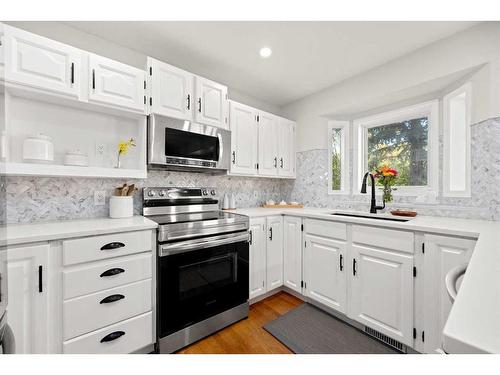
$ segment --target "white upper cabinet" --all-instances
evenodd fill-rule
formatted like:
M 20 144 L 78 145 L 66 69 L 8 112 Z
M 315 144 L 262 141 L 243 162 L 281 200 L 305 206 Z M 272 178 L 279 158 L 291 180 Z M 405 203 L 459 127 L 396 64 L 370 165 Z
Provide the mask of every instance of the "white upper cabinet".
M 259 175 L 266 176 L 277 176 L 278 172 L 278 117 L 268 113 L 260 112 L 258 116 L 259 122 L 259 137 L 258 135 L 259 143 Z
M 284 285 L 289 288 L 301 294 L 302 289 L 301 285 L 302 279 L 302 219 L 298 217 L 285 216 L 283 220 L 284 225 L 283 234 L 284 232 L 283 243 L 283 263 Z
M 5 57 L 5 47 L 4 28 L 3 24 L 0 23 L 0 80 L 4 80 L 4 71 L 5 61 L 4 63 Z
M 140 112 L 144 112 L 145 104 L 145 73 L 144 71 L 98 55 L 90 54 L 89 59 L 89 74 L 90 78 L 89 87 L 89 101 L 97 102 L 105 104 L 109 104 L 134 110 Z
M 339 312 L 346 313 L 347 294 L 346 271 L 346 242 L 329 238 L 306 234 L 306 244 L 304 252 L 305 294 L 308 297 L 318 302 Z
M 19 29 L 4 25 L 5 59 L 5 79 L 10 82 L 33 87 L 55 93 L 79 98 L 81 93 L 81 68 L 82 52 L 75 48 Z
M 13 331 L 15 339 L 15 354 L 39 354 L 48 352 L 49 343 L 48 292 L 47 272 L 49 244 L 13 248 L 9 248 L 8 261 L 8 293 L 9 297 L 7 315 L 9 324 Z
M 282 216 L 272 216 L 266 218 L 267 226 L 267 292 L 283 285 L 283 220 Z
M 195 105 L 195 99 L 193 95 L 193 88 L 194 75 L 188 72 L 173 66 L 148 57 L 148 67 L 150 74 L 150 90 L 151 100 L 150 105 L 152 113 L 185 120 L 191 120 L 193 116 L 193 109 Z
M 258 134 L 257 111 L 253 108 L 236 102 L 230 101 L 230 116 L 231 144 L 231 165 L 230 170 L 231 174 L 238 174 L 251 175 L 257 173 L 258 153 Z
M 195 82 L 196 101 L 195 114 L 195 121 L 199 123 L 224 128 L 228 128 L 228 121 L 227 116 L 228 106 L 227 87 L 223 85 L 207 79 L 197 76 L 196 75 Z
M 351 262 L 349 266 L 351 277 L 350 310 L 351 318 L 404 344 L 411 346 L 413 342 L 413 276 L 412 272 L 413 262 L 413 255 L 399 253 L 380 248 L 375 248 L 353 244 L 351 248 Z
M 249 268 L 249 300 L 263 294 L 266 292 L 266 244 L 265 231 L 266 223 L 265 218 L 255 218 L 250 220 Z
M 278 143 L 278 152 L 279 156 L 278 165 L 278 175 L 285 177 L 295 177 L 295 123 L 289 120 L 280 117 L 278 126 L 279 130 Z

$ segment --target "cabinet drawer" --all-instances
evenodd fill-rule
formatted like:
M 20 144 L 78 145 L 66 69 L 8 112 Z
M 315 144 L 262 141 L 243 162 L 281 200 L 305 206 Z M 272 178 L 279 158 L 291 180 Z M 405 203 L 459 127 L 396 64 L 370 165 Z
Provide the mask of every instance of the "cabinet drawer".
M 152 293 L 151 286 L 151 279 L 149 279 L 130 284 L 85 296 L 65 301 L 63 304 L 63 325 L 64 341 L 77 336 L 151 310 L 151 297 Z M 106 303 L 106 299 L 113 299 L 115 298 L 122 298 L 113 302 Z
M 152 326 L 152 311 L 127 320 L 72 339 L 63 343 L 63 354 L 123 354 L 130 353 L 153 343 Z
M 150 251 L 152 247 L 151 238 L 151 231 L 139 231 L 131 232 L 119 233 L 108 235 L 88 237 L 77 239 L 63 241 L 63 264 L 68 265 L 104 259 L 146 251 Z
M 152 272 L 152 257 L 151 253 L 144 253 L 142 254 L 132 255 L 94 263 L 76 266 L 63 270 L 63 279 L 64 299 L 72 298 L 96 292 L 145 279 L 151 278 Z
M 352 230 L 352 239 L 353 243 L 362 244 L 409 253 L 414 253 L 414 234 L 411 232 L 387 229 L 376 227 L 353 225 Z
M 307 234 L 312 234 L 324 237 L 338 239 L 342 240 L 346 240 L 346 224 L 342 223 L 335 222 L 322 220 L 306 219 L 305 224 L 305 230 Z

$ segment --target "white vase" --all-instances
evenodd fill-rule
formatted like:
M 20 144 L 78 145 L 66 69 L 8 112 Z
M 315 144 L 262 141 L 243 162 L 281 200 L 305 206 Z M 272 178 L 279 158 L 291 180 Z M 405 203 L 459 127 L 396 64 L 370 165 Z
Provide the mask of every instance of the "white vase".
M 127 218 L 133 216 L 133 196 L 110 196 L 110 218 Z

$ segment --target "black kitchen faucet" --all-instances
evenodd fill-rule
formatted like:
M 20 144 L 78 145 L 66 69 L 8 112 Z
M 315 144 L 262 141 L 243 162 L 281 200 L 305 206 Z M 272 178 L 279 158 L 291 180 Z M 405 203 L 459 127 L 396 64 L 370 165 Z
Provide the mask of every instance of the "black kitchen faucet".
M 381 210 L 385 208 L 385 201 L 383 198 L 383 205 L 381 206 L 377 206 L 376 204 L 375 191 L 375 180 L 373 174 L 366 172 L 363 178 L 361 190 L 361 193 L 365 194 L 367 193 L 366 186 L 367 181 L 367 177 L 370 176 L 371 182 L 371 198 L 370 213 L 372 213 L 376 214 L 377 210 Z

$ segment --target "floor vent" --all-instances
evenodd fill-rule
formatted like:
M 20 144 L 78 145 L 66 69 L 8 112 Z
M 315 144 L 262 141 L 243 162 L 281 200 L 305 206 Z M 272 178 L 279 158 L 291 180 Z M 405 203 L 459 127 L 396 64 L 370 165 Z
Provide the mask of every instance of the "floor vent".
M 406 346 L 395 340 L 369 327 L 365 326 L 364 331 L 364 332 L 373 337 L 398 350 L 404 353 L 406 353 Z

